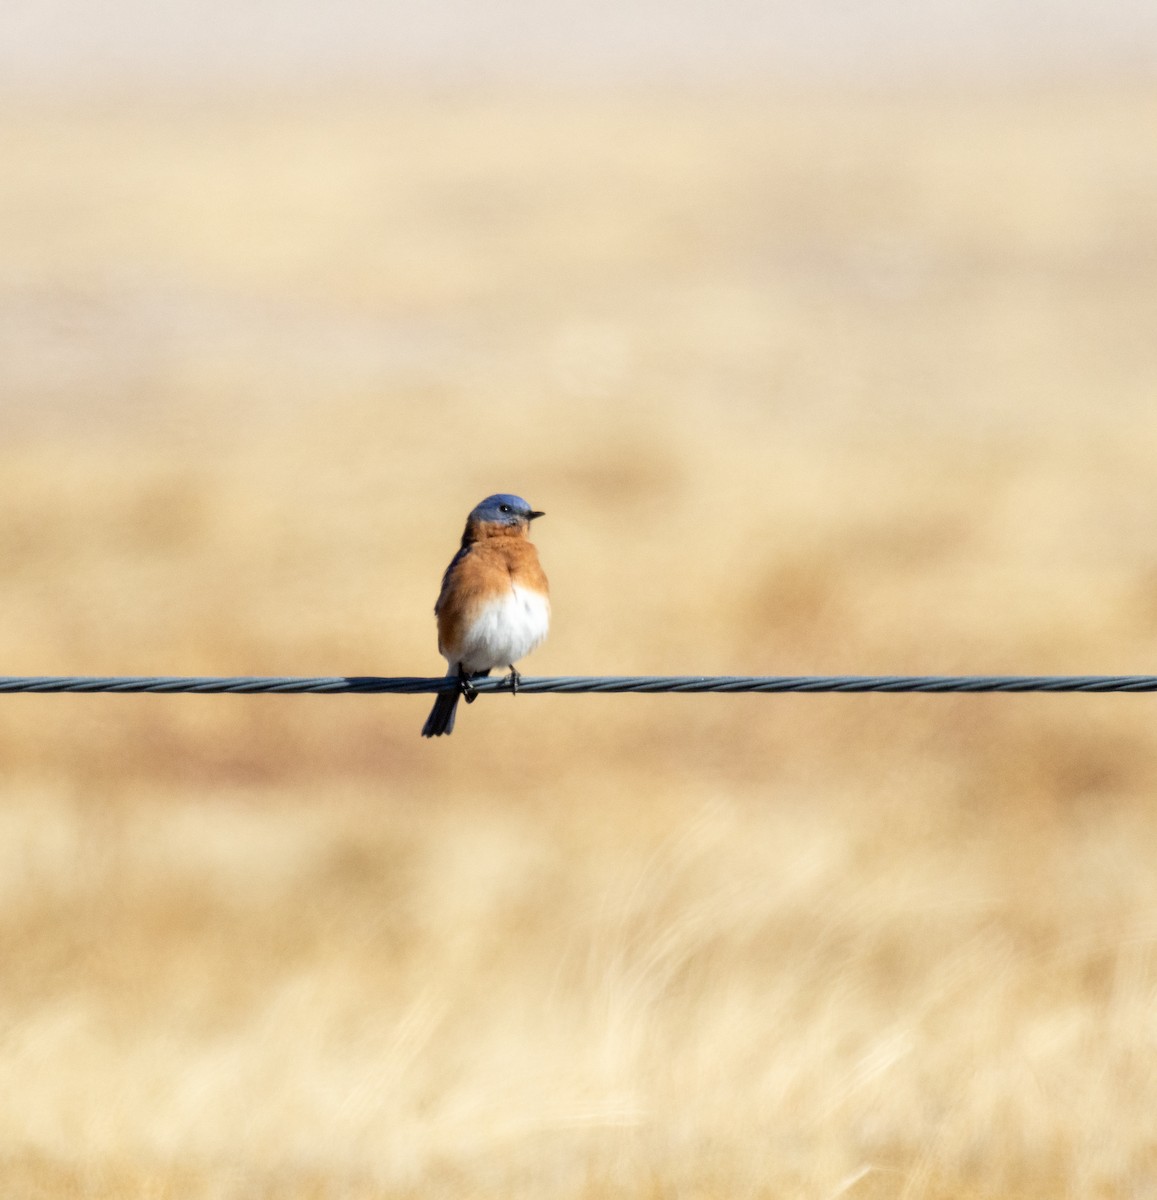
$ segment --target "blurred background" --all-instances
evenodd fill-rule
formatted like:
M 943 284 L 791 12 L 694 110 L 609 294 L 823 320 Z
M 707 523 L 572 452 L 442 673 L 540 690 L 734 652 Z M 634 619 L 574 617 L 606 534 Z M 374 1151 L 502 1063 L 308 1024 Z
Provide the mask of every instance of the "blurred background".
M 4 674 L 440 674 L 431 605 L 468 509 L 487 492 L 515 490 L 549 514 L 534 530 L 553 591 L 555 629 L 527 673 L 1148 672 L 1157 660 L 1157 137 L 1157 8 L 1142 3 L 690 4 L 367 4 L 8 0 L 0 19 L 0 662 Z M 427 698 L 9 696 L 0 700 L 0 1184 L 26 1197 L 604 1197 L 1141 1197 L 1157 1193 L 1157 833 L 1155 701 L 1121 697 L 495 697 L 464 710 L 451 740 L 421 741 Z

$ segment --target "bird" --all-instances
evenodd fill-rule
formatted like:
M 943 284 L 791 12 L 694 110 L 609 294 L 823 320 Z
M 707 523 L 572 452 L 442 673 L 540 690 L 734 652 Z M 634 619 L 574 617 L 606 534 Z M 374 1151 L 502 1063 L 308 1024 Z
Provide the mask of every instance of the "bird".
M 447 678 L 456 678 L 456 688 L 439 692 L 422 730 L 422 737 L 448 736 L 454 728 L 457 705 L 462 696 L 470 704 L 478 694 L 470 680 L 488 675 L 492 669 L 507 666 L 511 671 L 504 681 L 516 693 L 521 678 L 514 664 L 538 646 L 547 636 L 550 617 L 549 587 L 534 545 L 528 539 L 530 523 L 543 516 L 518 495 L 499 493 L 486 497 L 469 513 L 459 548 L 445 571 L 434 611 L 437 620 L 438 650 L 448 662 Z

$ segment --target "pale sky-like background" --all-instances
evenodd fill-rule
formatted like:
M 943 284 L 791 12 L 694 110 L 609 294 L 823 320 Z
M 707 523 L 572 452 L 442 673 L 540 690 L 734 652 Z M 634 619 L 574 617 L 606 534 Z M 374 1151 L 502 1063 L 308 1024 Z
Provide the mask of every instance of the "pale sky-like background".
M 1157 72 L 1157 4 L 1150 0 L 932 0 L 904 3 L 899 0 L 786 0 L 722 0 L 696 4 L 681 0 L 446 0 L 433 4 L 376 0 L 54 0 L 5 0 L 0 9 L 0 87 L 67 89 L 107 85 L 322 85 L 335 81 L 388 84 L 418 77 L 428 80 L 571 80 L 605 82 L 674 78 L 706 81 L 913 80 L 946 74 L 970 78 Z

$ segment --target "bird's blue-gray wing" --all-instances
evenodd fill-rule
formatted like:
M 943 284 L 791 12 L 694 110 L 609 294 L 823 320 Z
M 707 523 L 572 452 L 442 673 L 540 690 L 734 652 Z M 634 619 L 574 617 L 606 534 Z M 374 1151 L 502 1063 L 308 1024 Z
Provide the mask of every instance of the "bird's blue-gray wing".
M 439 595 L 434 607 L 435 616 L 439 615 L 444 602 L 451 579 L 457 567 L 471 551 L 469 546 L 463 545 L 457 551 L 444 572 L 441 583 Z

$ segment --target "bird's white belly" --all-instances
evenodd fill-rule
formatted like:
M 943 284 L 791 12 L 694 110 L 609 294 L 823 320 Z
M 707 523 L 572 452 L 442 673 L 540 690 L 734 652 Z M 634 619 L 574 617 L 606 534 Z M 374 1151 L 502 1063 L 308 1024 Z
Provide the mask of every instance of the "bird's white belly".
M 539 593 L 514 584 L 510 593 L 484 606 L 465 632 L 458 660 L 467 671 L 483 671 L 514 664 L 540 644 L 547 635 L 549 624 L 549 600 Z

